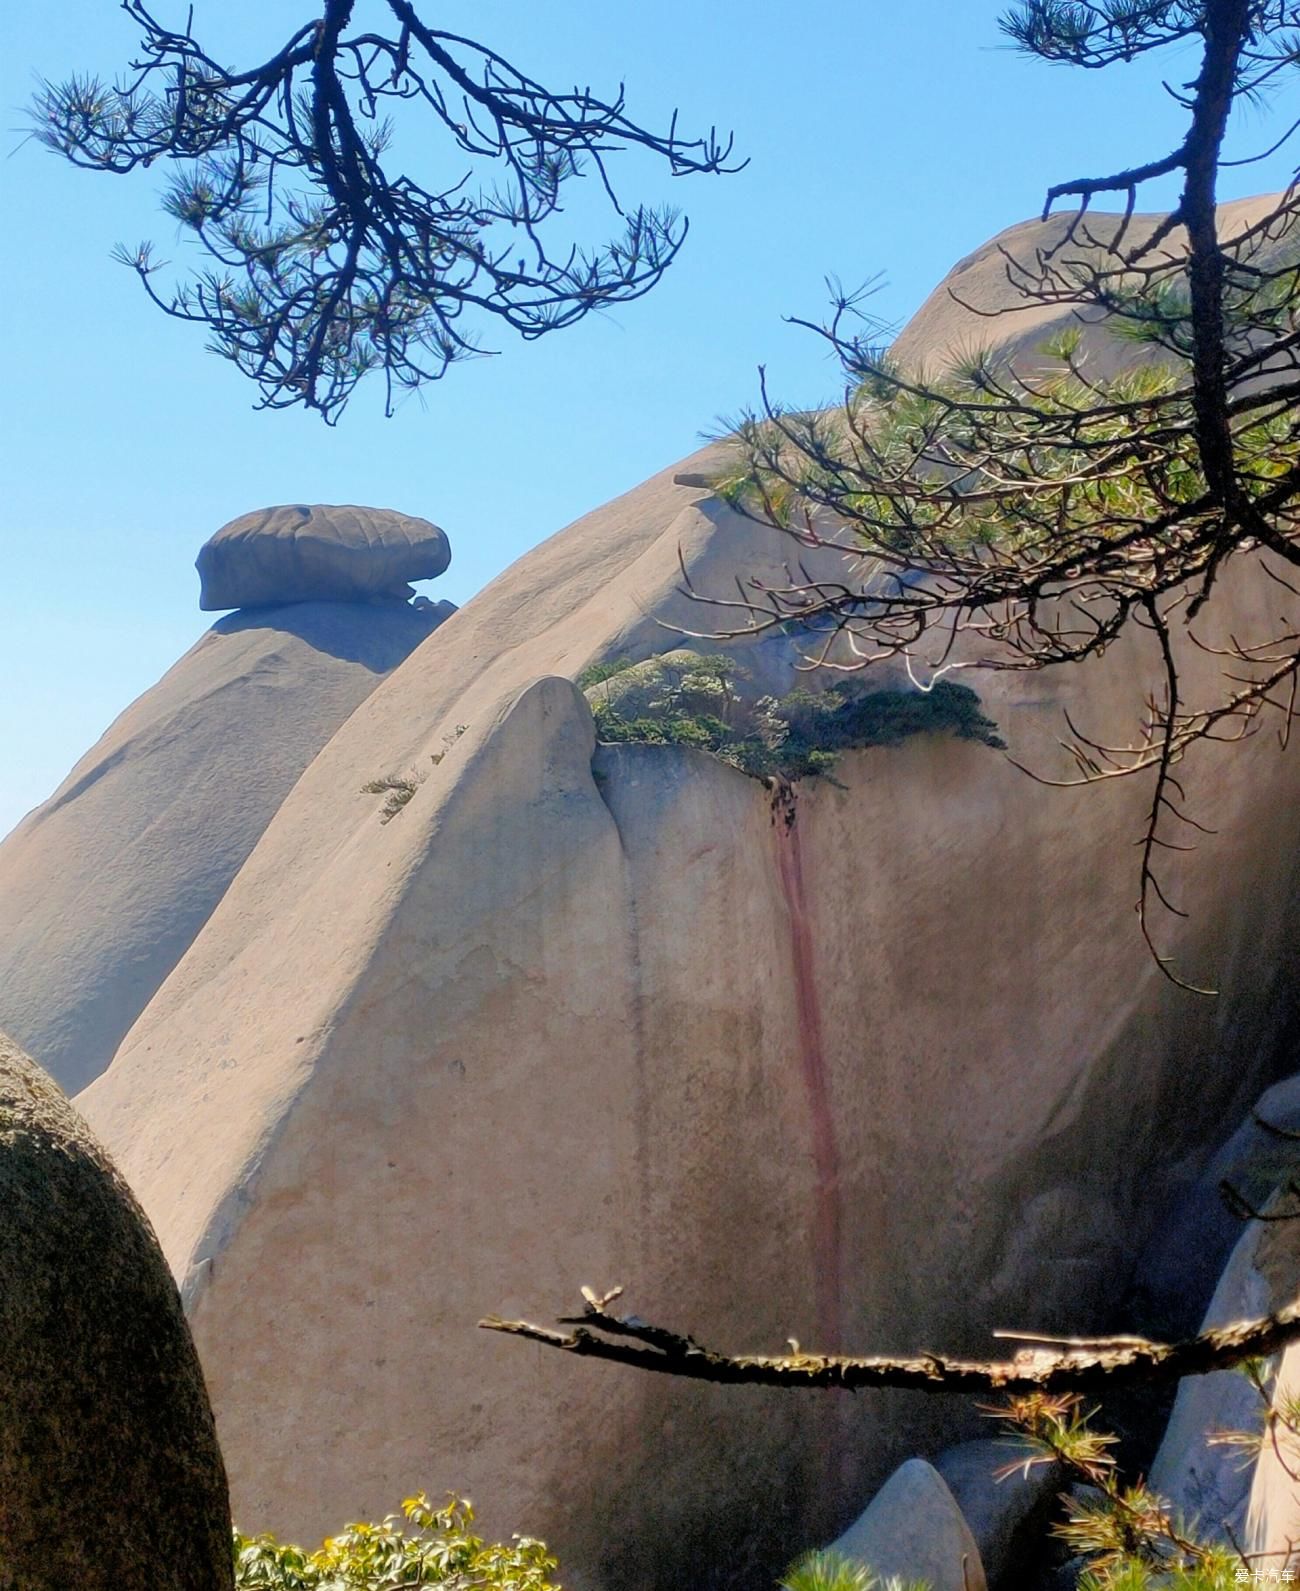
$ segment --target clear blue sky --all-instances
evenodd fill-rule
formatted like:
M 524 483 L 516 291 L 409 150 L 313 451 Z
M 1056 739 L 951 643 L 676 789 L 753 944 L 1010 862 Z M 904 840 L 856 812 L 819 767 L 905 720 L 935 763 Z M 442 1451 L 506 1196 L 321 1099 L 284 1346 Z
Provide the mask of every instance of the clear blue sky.
M 9 0 L 0 93 L 10 130 L 1 164 L 3 331 L 3 584 L 0 588 L 0 835 L 46 795 L 119 710 L 156 680 L 205 628 L 192 561 L 202 540 L 233 515 L 267 504 L 303 500 L 392 506 L 436 520 L 452 536 L 453 566 L 433 590 L 462 603 L 511 560 L 569 521 L 691 450 L 717 419 L 753 401 L 760 361 L 782 397 L 807 404 L 834 394 L 835 373 L 815 339 L 782 323 L 783 314 L 819 315 L 827 273 L 852 284 L 883 271 L 876 311 L 900 324 L 953 262 L 1002 227 L 1036 212 L 1049 182 L 1164 154 L 1181 124 L 1158 79 L 1192 76 L 1192 53 L 1094 75 L 1026 61 L 1001 45 L 995 24 L 1002 0 L 808 1 L 668 0 L 635 7 L 582 0 L 437 0 L 437 18 L 493 45 L 543 81 L 609 90 L 625 79 L 632 112 L 652 123 L 680 106 L 684 126 L 731 128 L 751 164 L 741 176 L 674 181 L 640 164 L 628 169 L 626 194 L 685 207 L 693 228 L 682 258 L 651 297 L 538 343 L 505 345 L 501 357 L 462 365 L 385 421 L 379 392 L 362 390 L 336 430 L 302 413 L 254 413 L 255 391 L 190 328 L 164 320 L 109 251 L 149 236 L 174 257 L 177 228 L 156 209 L 157 172 L 116 179 L 77 171 L 23 138 L 24 110 L 38 79 L 88 69 L 112 77 L 131 50 L 131 25 L 112 0 Z M 196 31 L 242 62 L 316 12 L 315 0 L 196 0 Z M 1225 177 L 1225 198 L 1283 185 L 1290 168 L 1284 158 Z M 1289 107 L 1247 112 L 1236 152 L 1267 142 Z M 402 162 L 417 175 L 426 153 L 416 138 L 401 145 Z M 157 0 L 161 19 L 183 21 L 185 4 Z

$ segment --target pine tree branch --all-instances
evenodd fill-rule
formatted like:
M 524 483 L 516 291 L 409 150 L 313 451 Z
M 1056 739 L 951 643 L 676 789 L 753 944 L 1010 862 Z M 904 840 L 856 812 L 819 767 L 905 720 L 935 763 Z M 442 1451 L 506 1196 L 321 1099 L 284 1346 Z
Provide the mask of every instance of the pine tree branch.
M 1164 1343 L 1138 1338 L 1076 1338 L 1064 1354 L 1033 1348 L 1005 1361 L 970 1361 L 926 1353 L 908 1358 L 840 1356 L 802 1352 L 794 1342 L 790 1355 L 731 1355 L 706 1347 L 695 1339 L 607 1309 L 622 1288 L 599 1295 L 583 1287 L 584 1311 L 580 1317 L 562 1317 L 557 1324 L 574 1328 L 560 1332 L 530 1322 L 490 1316 L 478 1322 L 481 1328 L 519 1337 L 575 1355 L 608 1361 L 644 1371 L 721 1384 L 749 1384 L 788 1388 L 896 1388 L 938 1393 L 1096 1392 L 1105 1387 L 1210 1374 L 1253 1358 L 1268 1357 L 1300 1337 L 1300 1303 L 1264 1318 L 1233 1323 L 1178 1342 Z

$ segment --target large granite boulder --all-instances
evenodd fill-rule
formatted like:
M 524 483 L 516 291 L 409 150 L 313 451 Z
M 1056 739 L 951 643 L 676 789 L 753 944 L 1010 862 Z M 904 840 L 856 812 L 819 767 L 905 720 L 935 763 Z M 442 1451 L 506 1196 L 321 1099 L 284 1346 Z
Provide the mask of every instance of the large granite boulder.
M 1300 1140 L 1291 1135 L 1300 1134 L 1300 1077 L 1291 1076 L 1272 1086 L 1207 1164 L 1186 1168 L 1187 1188 L 1176 1197 L 1139 1262 L 1131 1291 L 1135 1316 L 1149 1333 L 1165 1338 L 1185 1336 L 1196 1330 L 1208 1298 L 1239 1270 L 1252 1246 L 1243 1239 L 1241 1220 L 1220 1191 L 1225 1181 L 1254 1208 L 1261 1209 L 1277 1187 L 1300 1175 Z M 1223 1308 L 1239 1307 L 1224 1297 Z M 1244 1313 L 1249 1309 L 1242 1294 L 1240 1302 Z
M 1283 1579 L 1300 1571 L 1300 1422 L 1296 1421 L 1300 1403 L 1300 1355 L 1294 1343 L 1282 1352 L 1276 1367 L 1267 1427 L 1251 1480 L 1242 1544 L 1253 1565 L 1263 1571 L 1263 1578 Z
M 1179 861 L 1179 919 L 1163 943 L 1184 971 L 1219 979 L 1218 1001 L 1191 997 L 1164 978 L 1143 947 L 1131 907 L 1148 789 L 1136 781 L 1063 792 L 1030 781 L 990 748 L 938 734 L 844 756 L 835 776 L 783 792 L 685 746 L 595 746 L 590 707 L 572 682 L 594 661 L 658 655 L 709 618 L 681 589 L 734 597 L 737 573 L 788 579 L 789 542 L 742 519 L 700 484 L 724 457 L 715 447 L 675 466 L 543 544 L 496 580 L 367 697 L 304 772 L 194 942 L 80 1104 L 114 1150 L 158 1225 L 206 1362 L 240 1518 L 309 1538 L 418 1487 L 468 1489 L 489 1532 L 524 1530 L 554 1543 L 573 1587 L 714 1588 L 770 1583 L 797 1541 L 833 1539 L 897 1463 L 972 1433 L 969 1405 L 900 1394 L 860 1399 L 713 1388 L 583 1363 L 474 1328 L 484 1312 L 548 1316 L 575 1303 L 578 1284 L 628 1284 L 633 1309 L 738 1350 L 784 1344 L 986 1354 L 992 1327 L 1085 1333 L 1116 1329 L 1115 1300 L 1171 1191 L 1279 1070 L 1297 906 L 1300 769 L 1265 735 L 1231 748 L 1192 789 L 1195 815 L 1218 836 Z M 968 676 L 1017 759 L 1053 769 L 1063 710 L 1103 740 L 1132 734 L 1157 660 L 1137 631 L 1089 664 L 1041 675 Z M 1253 588 L 1229 566 L 1215 598 L 1242 639 L 1277 633 L 1278 591 Z M 789 636 L 737 640 L 733 654 L 765 682 Z M 389 822 L 369 784 L 409 770 L 409 797 Z M 1187 655 L 1189 700 L 1207 684 L 1216 660 Z M 828 580 L 843 576 L 843 553 L 801 551 Z
M 230 1517 L 224 1469 L 202 1374 L 176 1289 L 149 1223 L 111 1162 L 62 1093 L 29 1057 L 0 1034 L 0 1483 L 0 1584 L 15 1591 L 49 1591 L 73 1585 L 86 1591 L 156 1591 L 162 1584 L 183 1591 L 227 1591 L 233 1584 Z
M 404 600 L 414 594 L 409 582 L 438 576 L 449 566 L 450 548 L 445 532 L 429 521 L 392 510 L 352 506 L 293 504 L 262 509 L 242 515 L 221 528 L 201 548 L 196 563 L 201 583 L 200 608 L 206 611 L 312 601 Z
M 152 688 L 125 710 L 52 795 L 0 843 L 0 1023 L 41 1060 L 61 1085 L 74 1093 L 104 1069 L 124 1035 L 197 933 L 299 775 L 348 715 L 435 627 L 442 615 L 401 604 L 315 603 L 231 615 L 221 620 Z
M 1300 1438 L 1290 1428 L 1286 1410 L 1300 1389 L 1300 1357 L 1292 1347 L 1270 1366 L 1265 1390 L 1284 1417 L 1272 1420 L 1273 1440 L 1265 1442 L 1255 1465 L 1239 1444 L 1223 1441 L 1225 1434 L 1262 1432 L 1267 1408 L 1256 1385 L 1236 1370 L 1185 1380 L 1179 1387 L 1166 1432 L 1150 1470 L 1151 1487 L 1209 1535 L 1226 1542 L 1246 1542 L 1271 1572 L 1294 1566 L 1278 1555 L 1287 1541 L 1300 1542 L 1300 1500 L 1296 1480 Z M 1196 1219 L 1213 1192 L 1221 1217 L 1233 1222 L 1237 1237 L 1201 1325 L 1206 1330 L 1244 1319 L 1257 1319 L 1293 1305 L 1300 1292 L 1300 1212 L 1300 1201 L 1294 1193 L 1300 1171 L 1300 1080 L 1293 1076 L 1268 1089 L 1249 1116 L 1212 1159 L 1202 1179 L 1179 1206 L 1154 1254 L 1183 1243 L 1189 1277 L 1197 1277 L 1198 1244 L 1214 1248 L 1218 1235 L 1214 1221 Z M 1245 1224 L 1228 1212 L 1218 1188 L 1226 1182 L 1254 1208 L 1268 1213 L 1273 1219 Z
M 1052 363 L 1043 353 L 1044 345 L 1062 331 L 1080 329 L 1086 339 L 1081 348 L 1090 378 L 1107 379 L 1137 360 L 1161 357 L 1150 345 L 1139 351 L 1132 339 L 1111 332 L 1099 311 L 1058 301 L 1039 301 L 1016 287 L 1036 280 L 1039 255 L 1052 255 L 1064 281 L 1069 279 L 1071 260 L 1107 265 L 1107 251 L 1123 229 L 1123 248 L 1137 250 L 1165 221 L 1164 213 L 1138 213 L 1129 217 L 1090 210 L 1080 227 L 1073 212 L 1063 211 L 1008 227 L 958 262 L 894 342 L 890 353 L 903 366 L 915 372 L 935 372 L 981 348 L 1025 373 L 1048 368 Z M 1270 194 L 1224 203 L 1218 210 L 1219 236 L 1231 239 L 1278 210 L 1282 195 Z M 1276 227 L 1272 238 L 1252 245 L 1251 263 L 1257 267 L 1271 262 L 1274 255 L 1294 248 L 1294 241 Z M 1160 246 L 1159 259 L 1174 259 L 1187 248 L 1185 231 L 1176 228 Z M 1025 275 L 1009 269 L 1009 259 L 1028 267 Z M 1061 248 L 1073 226 L 1075 239 Z

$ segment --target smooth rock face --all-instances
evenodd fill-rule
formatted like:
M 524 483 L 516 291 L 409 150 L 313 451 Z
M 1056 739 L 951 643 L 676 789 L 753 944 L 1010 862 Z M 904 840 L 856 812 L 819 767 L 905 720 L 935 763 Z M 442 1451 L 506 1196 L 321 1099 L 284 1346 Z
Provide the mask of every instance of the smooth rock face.
M 578 1286 L 626 1284 L 629 1309 L 737 1351 L 805 1347 L 988 1354 L 993 1327 L 1086 1333 L 1123 1328 L 1113 1304 L 1165 1201 L 1277 1072 L 1296 914 L 1300 768 L 1263 735 L 1203 764 L 1188 797 L 1215 838 L 1180 860 L 1178 919 L 1163 942 L 1184 972 L 1218 979 L 1219 1000 L 1192 999 L 1159 974 L 1134 923 L 1134 851 L 1150 792 L 1135 782 L 1061 792 L 1028 780 L 990 748 L 935 735 L 844 757 L 835 783 L 808 780 L 788 799 L 698 751 L 636 744 L 594 749 L 590 709 L 571 681 L 592 661 L 660 654 L 703 620 L 681 585 L 734 598 L 737 572 L 787 580 L 792 547 L 674 477 L 679 464 L 552 538 L 493 582 L 361 704 L 297 782 L 198 937 L 80 1103 L 153 1214 L 185 1293 L 217 1408 L 239 1521 L 302 1540 L 385 1511 L 416 1487 L 474 1495 L 487 1532 L 527 1531 L 553 1543 L 574 1591 L 674 1591 L 768 1584 L 803 1546 L 836 1536 L 895 1464 L 973 1433 L 969 1408 L 905 1393 L 857 1399 L 699 1386 L 584 1362 L 475 1329 L 485 1312 L 546 1320 L 574 1309 Z M 1063 710 L 1104 740 L 1132 734 L 1157 660 L 1137 632 L 1092 664 L 1039 676 L 967 676 L 1018 758 L 1052 771 Z M 1217 592 L 1224 621 L 1244 637 L 1277 633 L 1278 591 L 1250 588 L 1229 567 Z M 768 690 L 798 684 L 787 637 L 734 647 Z M 424 776 L 390 823 L 364 783 L 409 768 Z M 1204 688 L 1215 660 L 1188 656 L 1189 700 Z M 712 448 L 684 465 L 706 476 L 723 458 Z M 820 572 L 843 577 L 843 554 L 825 550 Z
M 1300 1355 L 1293 1344 L 1282 1352 L 1274 1389 L 1272 1411 L 1276 1418 L 1271 1439 L 1263 1444 L 1251 1483 L 1244 1537 L 1244 1551 L 1252 1556 L 1252 1561 L 1281 1577 L 1282 1571 L 1300 1569 L 1300 1485 L 1296 1478 L 1300 1471 L 1300 1434 L 1293 1416 L 1300 1394 Z
M 859 1519 L 832 1545 L 834 1550 L 874 1570 L 881 1579 L 895 1578 L 927 1582 L 932 1591 L 988 1591 L 977 1545 L 949 1488 L 934 1467 L 920 1459 L 910 1459 L 894 1473 Z
M 1300 1176 L 1300 1142 L 1283 1135 L 1300 1131 L 1300 1078 L 1291 1077 L 1266 1090 L 1243 1123 L 1214 1156 L 1139 1262 L 1137 1297 L 1159 1300 L 1176 1299 L 1180 1272 L 1187 1292 L 1193 1290 L 1209 1256 L 1222 1251 L 1224 1233 L 1237 1235 L 1200 1328 L 1208 1330 L 1239 1320 L 1258 1318 L 1290 1305 L 1300 1293 L 1300 1223 L 1243 1224 L 1228 1209 L 1218 1189 L 1225 1181 L 1257 1209 L 1267 1208 L 1276 1190 Z M 1285 1479 L 1279 1485 L 1267 1462 L 1258 1476 L 1239 1448 L 1215 1440 L 1223 1432 L 1259 1430 L 1264 1411 L 1259 1394 L 1240 1373 L 1224 1372 L 1185 1380 L 1179 1388 L 1166 1432 L 1149 1474 L 1152 1487 L 1208 1533 L 1224 1541 L 1245 1539 L 1248 1504 L 1254 1510 L 1253 1531 L 1266 1534 L 1280 1507 L 1287 1507 Z M 1170 1335 L 1191 1329 L 1169 1304 L 1149 1312 Z M 1292 1206 L 1291 1195 L 1282 1195 L 1284 1209 Z M 1283 1378 L 1295 1378 L 1292 1364 Z
M 1179 1387 L 1164 1436 L 1149 1475 L 1151 1488 L 1209 1535 L 1219 1540 L 1242 1539 L 1253 1469 L 1241 1449 L 1214 1440 L 1224 1432 L 1257 1431 L 1264 1411 L 1258 1391 L 1236 1370 L 1185 1379 Z M 1242 1232 L 1201 1324 L 1207 1330 L 1268 1314 L 1283 1301 L 1274 1299 L 1267 1278 L 1259 1268 L 1257 1252 L 1264 1229 L 1250 1226 Z
M 201 582 L 200 608 L 206 611 L 312 601 L 359 601 L 375 598 L 403 600 L 413 594 L 407 582 L 435 577 L 449 567 L 450 547 L 445 533 L 429 521 L 390 510 L 350 506 L 294 504 L 258 510 L 240 516 L 216 532 L 200 550 L 196 563 Z
M 935 1469 L 948 1488 L 976 1544 L 991 1591 L 1012 1591 L 1027 1581 L 1030 1565 L 1042 1550 L 1042 1543 L 1058 1510 L 1057 1499 L 1064 1483 L 1060 1466 L 1039 1463 L 1004 1474 L 1017 1457 L 1016 1447 L 998 1439 L 989 1438 L 960 1443 L 944 1451 L 935 1461 Z
M 61 1092 L 30 1058 L 0 1034 L 0 1486 L 0 1584 L 15 1591 L 45 1591 L 73 1585 L 89 1591 L 156 1591 L 162 1583 L 189 1591 L 227 1591 L 233 1583 L 229 1510 L 225 1476 L 203 1378 L 173 1279 L 146 1219 L 126 1185 Z
M 1082 330 L 1090 377 L 1104 380 L 1138 360 L 1159 355 L 1137 352 L 1132 341 L 1112 334 L 1094 311 L 1060 304 L 1036 302 L 1018 293 L 1008 282 L 1007 255 L 1027 265 L 1032 280 L 1037 252 L 1058 249 L 1058 260 L 1099 259 L 1123 225 L 1126 245 L 1137 248 L 1166 218 L 1160 213 L 1135 214 L 1126 221 L 1118 214 L 1089 211 L 1073 243 L 1064 243 L 1075 215 L 1057 211 L 1047 221 L 1031 220 L 1009 227 L 957 263 L 892 345 L 891 355 L 907 370 L 936 372 L 956 359 L 982 349 L 995 350 L 998 358 L 1023 372 L 1051 365 L 1040 350 L 1053 335 L 1069 330 Z M 1218 206 L 1219 235 L 1227 239 L 1248 229 L 1277 208 L 1282 196 L 1274 193 L 1231 202 Z M 1177 257 L 1186 251 L 1186 234 L 1177 228 L 1161 246 L 1160 259 Z M 1253 258 L 1262 264 L 1271 248 L 1280 248 L 1283 240 L 1276 238 Z
M 1263 1443 L 1251 1479 L 1244 1534 L 1245 1551 L 1270 1573 L 1300 1569 L 1300 1452 L 1300 1434 L 1294 1417 L 1300 1395 L 1300 1354 L 1293 1342 L 1276 1360 L 1269 1422 L 1270 1438 Z M 1257 1235 L 1254 1264 L 1265 1281 L 1270 1310 L 1294 1304 L 1300 1296 L 1300 1219 L 1268 1223 Z M 1293 1193 L 1280 1192 L 1273 1207 L 1277 1212 L 1297 1208 Z M 1247 1430 L 1260 1431 L 1263 1412 L 1256 1400 Z
M 428 635 L 441 616 L 399 604 L 315 603 L 222 618 L 156 685 L 121 715 L 45 804 L 29 815 L 0 846 L 0 1021 L 70 1092 L 82 1088 L 106 1067 L 121 1039 L 189 945 L 301 772 L 355 707 Z

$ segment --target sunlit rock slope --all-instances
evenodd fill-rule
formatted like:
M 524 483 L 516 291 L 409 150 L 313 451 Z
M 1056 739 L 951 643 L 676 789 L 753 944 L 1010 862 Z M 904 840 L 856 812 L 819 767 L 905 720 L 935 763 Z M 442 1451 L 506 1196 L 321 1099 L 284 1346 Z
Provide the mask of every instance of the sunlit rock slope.
M 437 626 L 443 611 L 392 602 L 295 601 L 245 608 L 218 621 L 168 673 L 119 717 L 46 802 L 31 813 L 0 845 L 0 1022 L 69 1091 L 80 1089 L 103 1070 L 126 1032 L 198 932 L 300 773 L 360 701 Z

